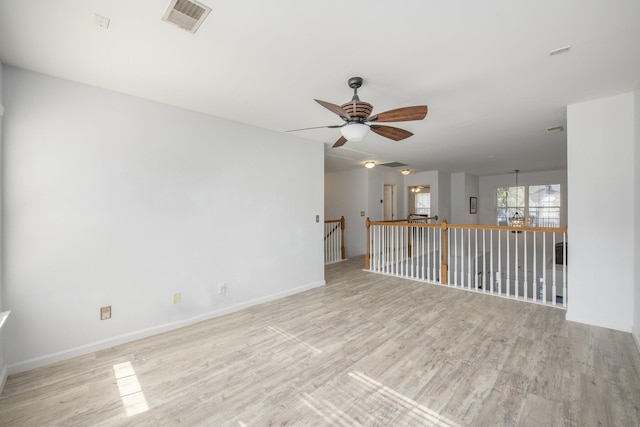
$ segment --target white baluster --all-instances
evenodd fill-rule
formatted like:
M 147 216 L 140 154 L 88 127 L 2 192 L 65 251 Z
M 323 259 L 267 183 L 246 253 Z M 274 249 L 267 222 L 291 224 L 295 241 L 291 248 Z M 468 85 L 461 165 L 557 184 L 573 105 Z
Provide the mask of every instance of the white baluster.
M 524 277 L 523 281 L 524 287 L 524 299 L 527 300 L 528 298 L 528 285 L 527 280 L 528 282 L 527 272 L 528 268 L 527 257 L 527 236 L 529 232 L 524 230 L 523 234 L 524 254 Z
M 519 299 L 519 272 L 520 266 L 519 264 L 520 262 L 518 254 L 519 244 L 518 233 L 517 231 L 514 235 L 515 257 L 515 297 Z
M 500 275 L 500 279 L 498 282 L 498 289 L 500 294 L 502 294 L 502 290 L 501 283 L 502 283 L 501 276 L 502 267 L 501 260 L 501 245 L 503 230 L 498 230 L 498 272 Z
M 548 303 L 546 296 L 546 281 L 547 283 L 546 274 L 546 258 L 547 260 L 546 253 L 546 231 L 541 234 L 543 235 L 542 250 L 543 251 L 542 258 L 543 279 L 542 290 L 543 288 L 542 300 L 544 303 Z
M 474 244 L 475 255 L 474 253 L 474 267 L 473 276 L 475 284 L 475 290 L 478 291 L 478 230 L 476 227 L 475 231 Z
M 552 265 L 552 294 L 551 296 L 552 300 L 552 304 L 555 305 L 557 304 L 556 297 L 557 292 L 556 281 L 556 267 L 555 269 L 556 263 L 556 234 L 554 231 L 552 234 L 552 246 L 553 250 Z
M 463 252 L 464 238 L 464 234 L 462 229 L 456 229 L 456 245 L 455 245 L 452 253 L 454 257 L 453 260 L 453 268 L 451 264 L 448 266 L 453 269 L 451 275 L 453 276 L 453 280 L 456 286 L 460 287 L 463 283 L 462 267 L 459 264 L 459 260 Z
M 537 255 L 537 232 L 533 231 L 533 268 L 532 287 L 533 297 L 534 301 L 536 301 L 538 297 L 538 292 L 536 292 L 536 287 L 537 267 L 537 263 L 536 259 Z
M 481 271 L 482 283 L 483 288 L 487 293 L 487 284 L 488 282 L 487 277 L 487 269 L 486 260 L 484 257 L 486 254 L 486 236 L 485 229 L 482 229 L 482 273 Z M 490 290 L 490 284 L 489 286 L 489 292 Z
M 563 270 L 563 307 L 566 307 L 567 303 L 567 250 L 566 233 L 563 233 L 563 266 L 562 264 Z

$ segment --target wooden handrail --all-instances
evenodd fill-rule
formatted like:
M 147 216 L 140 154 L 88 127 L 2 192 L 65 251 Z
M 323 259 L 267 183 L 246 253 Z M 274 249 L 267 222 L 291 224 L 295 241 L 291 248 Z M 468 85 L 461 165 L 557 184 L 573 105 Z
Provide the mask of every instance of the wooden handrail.
M 482 225 L 464 224 L 447 224 L 446 229 L 453 228 L 489 230 L 501 230 L 524 231 L 556 232 L 567 232 L 567 227 L 557 227 L 553 228 L 549 227 L 539 227 L 523 226 L 519 227 L 507 226 Z M 401 221 L 403 223 L 386 221 L 371 221 L 370 224 L 373 225 L 400 226 L 408 225 L 406 221 Z M 442 224 L 411 223 L 410 227 L 416 227 L 442 228 Z
M 412 219 L 416 219 L 433 220 L 438 221 L 439 218 L 438 215 L 432 216 L 430 216 L 426 214 L 409 214 L 407 217 L 407 222 L 411 222 Z

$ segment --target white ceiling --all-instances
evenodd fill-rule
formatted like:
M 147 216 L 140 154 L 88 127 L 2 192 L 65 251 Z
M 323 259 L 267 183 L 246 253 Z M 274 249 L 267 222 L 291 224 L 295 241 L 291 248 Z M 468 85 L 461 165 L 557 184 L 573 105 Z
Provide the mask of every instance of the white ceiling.
M 374 105 L 374 113 L 408 105 L 427 104 L 430 110 L 425 121 L 390 124 L 415 132 L 414 136 L 398 143 L 371 133 L 362 142 L 350 142 L 342 149 L 327 149 L 326 171 L 361 167 L 364 160 L 404 162 L 414 171 L 436 170 L 486 175 L 524 171 L 566 168 L 566 132 L 548 133 L 545 128 L 566 123 L 566 105 L 635 90 L 640 82 L 640 0 L 543 0 L 526 2 L 509 0 L 458 1 L 426 0 L 366 1 L 236 0 L 232 1 L 200 0 L 214 10 L 194 35 L 161 21 L 170 0 L 0 0 L 0 61 L 10 65 L 198 111 L 279 132 L 290 129 L 342 123 L 339 118 L 313 101 L 314 97 L 340 105 L 353 95 L 346 81 L 354 75 L 365 78 L 359 98 Z M 338 128 L 295 132 L 298 136 L 331 144 L 340 136 Z M 111 19 L 108 30 L 94 23 L 95 13 Z M 567 54 L 550 56 L 549 51 L 571 45 Z

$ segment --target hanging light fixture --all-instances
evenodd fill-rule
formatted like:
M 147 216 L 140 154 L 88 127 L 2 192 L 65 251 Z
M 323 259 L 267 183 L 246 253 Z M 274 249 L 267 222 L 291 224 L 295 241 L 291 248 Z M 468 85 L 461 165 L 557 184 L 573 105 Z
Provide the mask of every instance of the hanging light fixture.
M 520 213 L 516 207 L 516 209 L 514 215 L 510 218 L 511 226 L 514 227 L 522 227 L 524 224 L 524 219 L 525 221 L 524 215 Z M 516 205 L 517 207 L 518 201 L 519 190 L 518 181 L 518 176 L 519 170 L 515 170 L 516 180 Z M 519 233 L 522 231 L 518 231 Z
M 351 123 L 341 127 L 340 130 L 344 138 L 345 138 L 349 141 L 360 141 L 367 135 L 369 130 L 369 126 L 361 123 Z

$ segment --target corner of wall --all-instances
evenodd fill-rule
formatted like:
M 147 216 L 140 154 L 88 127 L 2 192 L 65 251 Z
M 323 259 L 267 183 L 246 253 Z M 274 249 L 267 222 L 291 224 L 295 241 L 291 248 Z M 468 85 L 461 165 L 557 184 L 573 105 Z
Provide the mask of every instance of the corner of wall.
M 634 257 L 635 261 L 633 274 L 634 304 L 633 310 L 634 314 L 633 319 L 632 333 L 638 350 L 640 353 L 640 266 L 640 236 L 640 198 L 640 147 L 640 117 L 640 84 L 634 93 L 634 188 L 633 193 L 634 205 Z
M 4 351 L 4 340 L 2 331 L 0 330 L 0 393 L 1 393 L 7 378 L 7 366 L 5 362 Z M 2 73 L 3 65 L 0 60 L 0 153 L 2 152 L 2 121 L 4 113 L 4 109 L 2 99 Z M 3 297 L 4 287 L 2 281 L 2 274 L 0 274 L 0 312 L 3 308 Z M 0 242 L 2 241 L 4 233 L 2 219 L 0 216 Z M 2 200 L 5 199 L 1 189 L 0 192 L 0 209 L 2 206 Z M 0 252 L 0 273 L 3 269 L 2 260 L 3 258 Z M 2 168 L 0 167 L 0 176 L 2 176 Z M 0 182 L 0 189 L 3 187 L 1 180 Z M 2 156 L 0 155 L 0 165 L 1 165 Z M 3 321 L 0 320 L 0 329 Z M 0 244 L 0 247 L 4 247 L 4 244 Z

